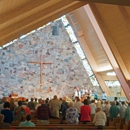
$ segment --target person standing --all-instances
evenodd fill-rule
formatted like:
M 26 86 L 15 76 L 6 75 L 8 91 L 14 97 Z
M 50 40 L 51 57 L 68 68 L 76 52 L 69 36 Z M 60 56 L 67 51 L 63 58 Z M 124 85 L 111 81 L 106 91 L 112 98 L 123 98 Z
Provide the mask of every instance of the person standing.
M 98 129 L 102 129 L 103 126 L 105 126 L 106 120 L 106 116 L 104 112 L 102 111 L 101 107 L 97 107 L 97 111 L 94 117 L 93 123 L 96 124 L 94 125 L 98 127 Z
M 112 102 L 112 106 L 110 108 L 110 112 L 109 110 L 110 114 L 110 120 L 114 120 L 112 119 L 115 118 L 118 116 L 119 112 L 119 108 L 120 107 L 116 106 L 116 102 L 114 102 L 116 101 Z
M 91 118 L 90 117 L 91 113 L 91 109 L 88 103 L 88 100 L 86 99 L 84 100 L 84 104 L 85 105 L 81 106 L 80 111 L 81 116 L 80 121 L 84 123 L 82 124 L 87 124 L 85 123 L 90 122 Z
M 79 116 L 77 108 L 72 107 L 74 106 L 73 102 L 70 102 L 69 105 L 69 107 L 66 111 L 66 118 L 67 124 L 78 124 L 79 120 L 79 118 L 78 120 Z
M 105 92 L 104 90 L 101 96 L 102 100 L 106 101 L 107 99 L 107 94 Z
M 49 103 L 50 106 L 49 106 L 51 110 L 51 116 L 55 118 L 59 118 L 59 111 L 61 107 L 61 104 L 59 100 L 58 100 L 56 95 L 55 94 L 54 99 L 52 99 Z
M 96 106 L 94 102 L 95 102 L 93 99 L 89 105 L 91 110 L 91 118 L 92 120 L 96 112 Z
M 125 116 L 126 110 L 127 106 L 126 108 L 125 103 L 126 102 L 122 101 L 122 106 L 120 108 L 120 118 L 124 118 Z
M 42 100 L 41 102 L 41 106 L 38 107 L 36 112 L 37 114 L 37 118 L 38 118 L 37 122 L 38 126 L 40 124 L 49 124 L 49 118 L 51 115 L 50 108 L 49 107 L 45 105 L 45 100 Z
M 128 106 L 126 110 L 125 116 L 124 116 L 126 124 L 128 124 L 128 123 L 130 120 L 130 103 L 129 101 Z
M 9 123 L 5 123 L 3 122 L 4 118 L 4 115 L 2 114 L 0 114 L 0 129 L 10 129 L 10 124 Z

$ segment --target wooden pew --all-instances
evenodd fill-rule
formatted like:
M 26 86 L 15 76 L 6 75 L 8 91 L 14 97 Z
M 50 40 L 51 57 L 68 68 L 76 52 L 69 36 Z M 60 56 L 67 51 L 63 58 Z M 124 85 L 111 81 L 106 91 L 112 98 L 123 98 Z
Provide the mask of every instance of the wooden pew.
M 124 124 L 125 124 L 125 119 L 124 118 L 120 118 L 120 120 L 117 124 L 116 122 L 115 128 L 116 126 L 116 129 L 122 129 Z
M 109 121 L 109 126 L 116 126 L 116 123 L 119 123 L 121 118 L 113 118 L 113 121 Z
M 72 125 L 62 125 L 64 126 L 60 125 L 56 126 L 58 125 L 44 125 L 42 126 L 28 127 L 13 126 L 10 127 L 10 130 L 15 130 L 13 129 L 17 130 L 15 129 L 21 129 L 19 130 L 24 129 L 33 129 L 31 130 L 38 129 L 43 129 L 41 130 L 46 129 L 51 129 L 56 130 L 61 129 L 59 130 L 64 129 L 71 129 L 69 130 L 73 129 L 77 129 L 78 130 L 83 129 L 87 130 L 88 129 L 97 129 L 97 127 L 95 126 L 90 126 L 84 125 L 86 126 L 82 125 L 84 126 Z M 104 125 L 103 130 L 107 130 L 105 129 L 109 130 L 107 129 L 111 130 L 116 128 L 113 126 L 105 126 Z
M 123 129 L 128 130 L 130 130 L 130 122 L 129 120 L 128 124 L 124 124 L 123 127 Z

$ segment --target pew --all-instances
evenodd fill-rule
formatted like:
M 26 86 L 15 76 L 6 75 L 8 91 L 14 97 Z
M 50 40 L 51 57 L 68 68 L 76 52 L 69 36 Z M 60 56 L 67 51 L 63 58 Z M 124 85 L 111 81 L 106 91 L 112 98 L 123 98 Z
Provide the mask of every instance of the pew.
M 116 129 L 122 129 L 124 124 L 125 124 L 125 119 L 124 118 L 120 118 L 120 120 L 117 124 L 116 122 L 115 128 L 116 126 Z
M 116 123 L 119 123 L 121 118 L 113 118 L 113 121 L 109 121 L 109 126 L 116 126 Z
M 41 130 L 46 129 L 51 129 L 56 130 L 61 129 L 59 130 L 64 129 L 71 129 L 69 130 L 73 129 L 77 129 L 78 130 L 83 129 L 81 130 L 85 129 L 84 130 L 91 129 L 95 130 L 94 129 L 96 130 L 98 128 L 95 126 L 89 126 L 87 125 L 83 126 L 85 125 L 80 126 L 76 125 L 72 125 L 68 124 L 70 125 L 46 125 L 31 127 L 26 127 L 16 126 L 12 126 L 11 125 L 10 130 L 18 129 L 22 130 L 20 129 L 33 129 L 31 130 L 38 129 L 43 129 Z M 105 126 L 104 125 L 103 130 L 109 130 L 107 129 L 111 130 L 116 128 L 113 126 Z
M 129 120 L 128 124 L 124 124 L 123 127 L 123 129 L 128 130 L 130 130 L 130 122 Z

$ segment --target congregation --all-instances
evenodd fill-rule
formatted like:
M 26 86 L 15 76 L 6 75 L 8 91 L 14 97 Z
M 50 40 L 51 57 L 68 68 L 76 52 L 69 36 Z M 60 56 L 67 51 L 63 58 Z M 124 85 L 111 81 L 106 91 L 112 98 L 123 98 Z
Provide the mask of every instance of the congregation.
M 106 99 L 96 99 L 96 98 L 91 100 L 89 96 L 87 96 L 82 102 L 81 99 L 77 96 L 76 95 L 75 99 L 69 102 L 67 101 L 66 97 L 58 99 L 59 98 L 55 95 L 53 99 L 49 100 L 49 98 L 46 98 L 46 100 L 40 99 L 35 98 L 35 99 L 31 98 L 29 102 L 28 99 L 21 101 L 19 101 L 16 99 L 11 98 L 8 102 L 6 97 L 2 97 L 4 98 L 0 100 L 0 129 L 3 128 L 8 129 L 12 123 L 12 122 L 19 121 L 19 126 L 35 126 L 35 122 L 34 124 L 31 120 L 31 116 L 33 112 L 34 113 L 34 117 L 38 119 L 36 123 L 38 125 L 49 124 L 49 119 L 51 118 L 56 119 L 58 118 L 60 122 L 59 123 L 61 124 L 65 122 L 68 124 L 77 124 L 82 121 L 82 124 L 86 124 L 91 121 L 98 127 L 96 128 L 102 129 L 103 126 L 105 126 L 108 116 L 111 121 L 112 119 L 117 117 L 124 118 L 126 122 L 126 125 L 130 120 L 130 103 L 124 101 L 120 102 L 116 96 L 112 102 L 111 102 Z M 106 95 L 104 91 L 103 94 L 105 94 Z

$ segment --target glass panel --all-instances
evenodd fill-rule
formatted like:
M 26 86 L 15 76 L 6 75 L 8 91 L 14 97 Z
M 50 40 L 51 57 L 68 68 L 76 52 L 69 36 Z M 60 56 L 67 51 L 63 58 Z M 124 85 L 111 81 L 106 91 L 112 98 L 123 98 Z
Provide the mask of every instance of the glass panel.
M 76 42 L 77 40 L 76 36 L 75 35 L 71 26 L 67 26 L 66 29 L 69 35 L 72 42 Z
M 83 60 L 82 61 L 84 66 L 89 76 L 93 75 L 93 73 L 86 59 L 85 59 Z
M 121 86 L 119 82 L 120 81 L 105 81 L 105 83 L 107 86 L 114 87 Z
M 92 81 L 93 86 L 99 86 L 99 85 L 94 75 L 90 77 L 91 83 Z
M 66 17 L 67 16 L 62 16 L 61 19 L 64 25 L 65 26 L 69 25 L 69 23 Z

